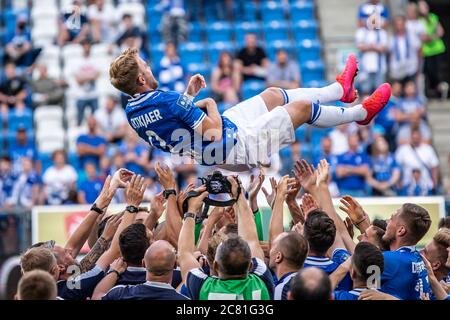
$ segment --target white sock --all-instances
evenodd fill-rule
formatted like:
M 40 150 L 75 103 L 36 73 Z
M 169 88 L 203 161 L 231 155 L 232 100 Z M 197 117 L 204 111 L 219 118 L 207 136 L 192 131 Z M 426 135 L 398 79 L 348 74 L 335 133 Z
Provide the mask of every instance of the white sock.
M 302 100 L 309 100 L 315 102 L 325 103 L 340 100 L 343 95 L 343 90 L 342 86 L 338 82 L 334 82 L 334 83 L 328 86 L 320 88 L 302 88 L 285 90 L 281 89 L 285 97 L 285 104 L 295 101 Z
M 367 118 L 367 112 L 361 104 L 356 105 L 352 107 L 346 108 L 334 106 L 328 106 L 322 105 L 312 102 L 311 120 L 307 122 L 315 127 L 324 128 L 337 126 L 338 125 L 355 121 L 361 121 Z

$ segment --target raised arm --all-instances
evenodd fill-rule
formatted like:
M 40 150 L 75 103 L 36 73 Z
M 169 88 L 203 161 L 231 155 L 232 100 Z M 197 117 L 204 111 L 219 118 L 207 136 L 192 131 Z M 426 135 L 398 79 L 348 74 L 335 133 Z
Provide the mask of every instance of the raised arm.
M 240 183 L 237 177 L 228 176 L 227 178 L 233 188 L 231 194 L 233 198 L 238 199 L 234 206 L 235 212 L 237 213 L 238 221 L 238 232 L 239 236 L 243 238 L 249 245 L 251 251 L 252 257 L 256 257 L 264 261 L 264 253 L 261 247 L 258 237 L 257 231 L 256 224 L 254 220 L 252 211 L 249 206 L 245 198 L 245 193 L 243 188 L 241 185 L 241 192 L 238 197 L 238 187 Z
M 202 193 L 196 197 L 192 197 L 188 199 L 188 212 L 192 214 L 184 219 L 178 241 L 178 263 L 180 267 L 183 282 L 186 282 L 187 275 L 190 270 L 201 267 L 194 255 L 195 247 L 195 218 L 202 206 L 203 200 L 208 196 L 208 192 L 206 192 L 206 188 L 204 186 L 196 190 Z
M 207 253 L 209 239 L 210 239 L 214 230 L 214 227 L 218 221 L 222 218 L 223 213 L 225 209 L 221 207 L 215 207 L 211 212 L 207 218 L 203 233 L 198 242 L 197 246 L 197 250 L 201 252 L 202 254 L 206 255 Z
M 346 274 L 350 271 L 351 265 L 351 258 L 349 258 L 343 262 L 337 269 L 330 274 L 331 288 L 333 292 L 341 281 L 342 281 Z

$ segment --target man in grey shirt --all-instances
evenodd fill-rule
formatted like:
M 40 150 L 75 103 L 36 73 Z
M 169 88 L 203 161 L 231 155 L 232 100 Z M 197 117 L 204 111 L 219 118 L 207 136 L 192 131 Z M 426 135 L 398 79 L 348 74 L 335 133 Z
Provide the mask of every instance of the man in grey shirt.
M 288 53 L 283 49 L 277 51 L 276 57 L 276 61 L 270 65 L 268 72 L 267 81 L 267 86 L 271 86 L 278 87 L 285 89 L 291 89 L 300 87 L 301 77 L 299 68 L 297 63 L 293 61 L 289 61 Z

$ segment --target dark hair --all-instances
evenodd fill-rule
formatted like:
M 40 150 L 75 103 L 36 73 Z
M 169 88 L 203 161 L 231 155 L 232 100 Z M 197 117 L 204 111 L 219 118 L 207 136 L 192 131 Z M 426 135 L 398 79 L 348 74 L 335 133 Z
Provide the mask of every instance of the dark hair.
M 59 150 L 55 150 L 52 154 L 52 160 L 54 161 L 57 154 L 62 154 L 64 156 L 65 160 L 66 163 L 67 161 L 67 155 L 65 151 L 61 149 L 57 149 Z
M 119 242 L 121 254 L 125 262 L 129 264 L 136 265 L 141 265 L 146 251 L 150 245 L 149 240 L 147 237 L 146 228 L 143 224 L 139 223 L 134 223 L 129 226 L 122 231 L 119 238 Z
M 402 207 L 400 218 L 405 222 L 407 229 L 407 237 L 411 242 L 415 244 L 420 241 L 423 237 L 428 231 L 431 225 L 431 219 L 427 210 L 422 207 L 418 205 L 409 203 L 405 203 Z
M 9 162 L 10 164 L 11 160 L 11 157 L 8 155 L 2 155 L 0 159 L 2 161 Z
M 217 248 L 216 257 L 215 262 L 216 260 L 219 270 L 225 274 L 230 275 L 242 275 L 247 273 L 251 260 L 251 253 L 250 248 L 247 242 L 238 236 L 231 235 L 228 239 L 224 240 Z
M 379 219 L 375 219 L 372 221 L 372 225 L 379 228 L 384 231 L 386 231 L 387 225 L 387 224 L 386 220 Z
M 224 234 L 228 235 L 231 234 L 238 234 L 238 225 L 235 223 L 230 223 L 226 225 L 224 230 Z
M 369 270 L 368 270 L 370 266 L 377 266 L 380 271 L 380 275 L 384 270 L 384 257 L 380 249 L 379 249 L 374 245 L 368 242 L 359 242 L 356 246 L 352 258 L 352 262 L 358 274 L 359 280 L 367 281 L 371 274 Z
M 313 210 L 308 216 L 305 222 L 304 227 L 304 235 L 308 242 L 311 250 L 320 255 L 324 255 L 334 242 L 336 234 L 336 227 L 333 220 L 324 212 L 320 210 Z
M 438 229 L 445 228 L 446 228 L 450 229 L 450 216 L 448 217 L 441 218 L 438 224 Z
M 299 269 L 302 267 L 305 260 L 307 256 L 309 249 L 308 241 L 301 235 L 296 232 L 288 232 L 287 235 L 280 239 L 277 246 L 282 253 L 288 264 L 293 267 Z
M 290 290 L 293 300 L 329 300 L 331 295 L 331 282 L 327 273 L 324 271 L 315 267 L 309 267 L 300 270 L 291 280 Z M 306 272 L 309 272 L 312 268 L 316 269 L 320 273 L 320 277 L 317 282 L 312 285 L 306 281 L 306 276 L 302 275 Z

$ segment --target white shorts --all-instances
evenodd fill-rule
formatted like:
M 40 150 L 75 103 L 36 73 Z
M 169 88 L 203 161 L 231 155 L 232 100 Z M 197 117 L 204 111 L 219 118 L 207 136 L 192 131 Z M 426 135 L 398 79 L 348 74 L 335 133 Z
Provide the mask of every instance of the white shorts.
M 223 115 L 232 121 L 238 127 L 237 138 L 237 142 L 228 156 L 225 163 L 219 167 L 227 170 L 236 171 L 243 171 L 262 165 L 266 165 L 270 164 L 270 158 L 272 154 L 276 153 L 281 149 L 291 144 L 295 141 L 295 137 L 294 128 L 290 117 L 286 109 L 280 106 L 275 108 L 269 112 L 262 97 L 258 95 L 240 103 L 224 112 Z

